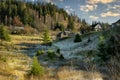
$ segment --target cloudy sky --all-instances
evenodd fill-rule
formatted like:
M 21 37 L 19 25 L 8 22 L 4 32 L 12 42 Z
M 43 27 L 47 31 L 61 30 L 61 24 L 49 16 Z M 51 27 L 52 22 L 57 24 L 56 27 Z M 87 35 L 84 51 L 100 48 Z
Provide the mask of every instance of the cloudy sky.
M 38 1 L 50 2 L 56 5 L 61 8 L 63 8 L 69 13 L 74 13 L 74 11 L 76 15 L 81 18 L 85 18 L 87 22 L 91 23 L 91 21 L 98 21 L 112 23 L 118 20 L 119 18 L 120 20 L 120 0 L 40 0 Z M 36 0 L 31 0 L 34 1 Z

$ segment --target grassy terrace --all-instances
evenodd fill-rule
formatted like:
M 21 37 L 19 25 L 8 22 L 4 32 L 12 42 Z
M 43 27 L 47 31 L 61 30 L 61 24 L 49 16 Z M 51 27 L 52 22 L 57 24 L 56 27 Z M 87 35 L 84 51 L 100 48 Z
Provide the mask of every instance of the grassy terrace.
M 31 61 L 31 59 L 25 55 L 20 53 L 13 54 L 9 52 L 9 54 L 6 50 L 6 52 L 0 52 L 0 79 L 3 80 L 14 80 L 19 79 L 20 80 L 24 80 L 24 75 L 28 74 L 27 73 L 26 70 L 27 72 L 30 68 L 30 65 L 29 65 Z
M 3 50 L 18 50 L 22 48 L 24 49 L 28 47 L 25 46 L 25 44 L 40 44 L 42 41 L 42 37 L 41 39 L 39 35 L 31 36 L 15 35 L 10 35 L 11 39 L 11 41 L 9 42 L 2 41 L 2 46 L 0 46 L 0 49 Z
M 1 49 L 0 54 L 0 79 L 3 80 L 17 80 L 15 79 L 22 80 L 38 80 L 36 79 L 45 80 L 64 80 L 77 79 L 75 80 L 79 79 L 83 80 L 88 79 L 92 79 L 96 78 L 101 80 L 101 76 L 103 76 L 98 72 L 93 73 L 81 70 L 76 70 L 70 67 L 66 66 L 61 66 L 60 68 L 56 69 L 50 69 L 46 68 L 45 71 L 46 76 L 45 74 L 43 77 L 37 77 L 27 76 L 28 72 L 29 72 L 31 63 L 31 59 L 27 56 L 26 55 L 19 52 L 16 50 L 21 50 L 21 48 L 25 48 L 27 47 L 23 45 L 19 45 L 24 43 L 31 44 L 40 44 L 42 42 L 40 37 L 38 36 L 30 36 L 14 35 L 10 35 L 11 37 L 11 42 L 4 42 L 3 40 L 2 45 L 3 46 L 0 46 Z

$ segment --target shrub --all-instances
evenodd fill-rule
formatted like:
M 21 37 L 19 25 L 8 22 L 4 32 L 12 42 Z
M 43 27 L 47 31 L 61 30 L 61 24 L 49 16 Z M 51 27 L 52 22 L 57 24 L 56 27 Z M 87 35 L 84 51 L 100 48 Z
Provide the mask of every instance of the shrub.
M 5 57 L 0 57 L 0 61 L 6 62 L 7 60 L 7 58 Z
M 64 59 L 64 57 L 61 53 L 59 58 L 61 59 Z
M 59 54 L 60 54 L 60 49 L 58 48 L 56 52 Z
M 80 35 L 78 34 L 77 33 L 74 40 L 75 44 L 77 42 L 81 42 L 82 40 Z
M 3 25 L 1 25 L 0 28 L 0 38 L 1 40 L 10 41 L 10 37 L 7 30 L 5 29 Z
M 52 46 L 52 42 L 45 42 L 47 43 L 42 43 L 42 45 L 48 46 Z
M 57 55 L 54 54 L 56 53 L 50 50 L 48 50 L 47 53 L 49 58 L 52 59 Z
M 44 54 L 44 50 L 38 50 L 36 56 L 38 56 Z
M 85 67 L 87 71 L 90 71 L 94 73 L 96 70 L 95 58 L 95 54 L 93 50 L 86 51 L 86 54 L 83 54 L 84 58 L 83 56 L 83 61 L 84 61 L 86 66 Z
M 33 59 L 32 68 L 30 72 L 30 74 L 37 76 L 42 76 L 44 74 L 44 70 L 42 66 L 40 65 L 38 60 L 37 57 L 34 56 Z

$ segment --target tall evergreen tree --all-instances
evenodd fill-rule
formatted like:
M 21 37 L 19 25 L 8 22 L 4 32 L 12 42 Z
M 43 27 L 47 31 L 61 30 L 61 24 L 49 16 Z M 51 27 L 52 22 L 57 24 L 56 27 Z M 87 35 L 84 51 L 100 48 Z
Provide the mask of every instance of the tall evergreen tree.
M 48 29 L 49 28 L 45 28 L 43 36 L 43 41 L 46 43 L 51 41 L 50 33 Z

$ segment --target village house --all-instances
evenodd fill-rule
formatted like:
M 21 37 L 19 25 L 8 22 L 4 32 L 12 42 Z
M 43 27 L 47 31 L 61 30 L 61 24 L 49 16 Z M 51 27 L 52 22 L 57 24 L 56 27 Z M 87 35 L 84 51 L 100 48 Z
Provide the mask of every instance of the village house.
M 24 31 L 25 28 L 21 26 L 12 26 L 12 33 L 15 34 L 22 33 L 20 32 Z
M 59 39 L 57 40 L 68 37 L 72 37 L 76 35 L 72 32 L 70 31 L 63 31 L 61 32 L 60 32 L 57 34 L 56 39 Z
M 98 24 L 94 27 L 95 31 L 101 31 L 102 29 L 101 25 L 99 24 Z

